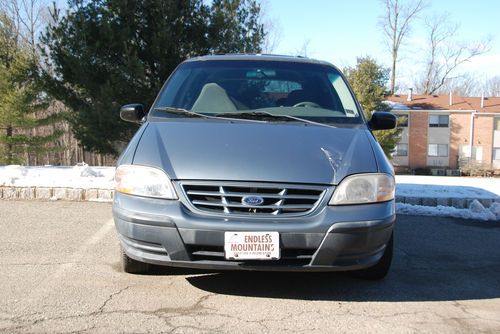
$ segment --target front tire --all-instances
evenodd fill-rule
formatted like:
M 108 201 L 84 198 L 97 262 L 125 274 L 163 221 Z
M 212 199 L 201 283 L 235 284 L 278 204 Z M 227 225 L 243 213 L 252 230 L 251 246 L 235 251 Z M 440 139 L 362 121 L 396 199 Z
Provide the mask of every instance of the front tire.
M 353 275 L 359 278 L 367 280 L 380 280 L 384 278 L 387 274 L 391 266 L 393 254 L 394 243 L 393 239 L 394 235 L 392 234 L 390 239 L 387 244 L 383 255 L 377 264 L 371 267 L 365 269 L 354 271 Z
M 146 273 L 150 270 L 150 265 L 147 263 L 141 262 L 131 258 L 126 254 L 122 246 L 120 246 L 121 267 L 124 272 L 134 274 L 141 274 Z

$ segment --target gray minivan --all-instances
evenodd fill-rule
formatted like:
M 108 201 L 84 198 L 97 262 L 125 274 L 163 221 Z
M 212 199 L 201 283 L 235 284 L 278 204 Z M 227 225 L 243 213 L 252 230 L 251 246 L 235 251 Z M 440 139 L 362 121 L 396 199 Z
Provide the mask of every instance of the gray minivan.
M 326 62 L 297 57 L 258 55 L 215 55 L 189 59 L 178 66 L 168 79 L 148 113 L 140 104 L 124 105 L 120 112 L 122 120 L 143 123 L 118 161 L 113 214 L 121 245 L 122 266 L 125 272 L 140 273 L 147 271 L 150 264 L 216 270 L 351 271 L 364 278 L 379 279 L 386 275 L 390 267 L 393 250 L 393 229 L 395 221 L 395 186 L 393 169 L 373 135 L 374 130 L 395 128 L 396 120 L 392 113 L 377 112 L 367 121 L 346 80 L 337 68 Z

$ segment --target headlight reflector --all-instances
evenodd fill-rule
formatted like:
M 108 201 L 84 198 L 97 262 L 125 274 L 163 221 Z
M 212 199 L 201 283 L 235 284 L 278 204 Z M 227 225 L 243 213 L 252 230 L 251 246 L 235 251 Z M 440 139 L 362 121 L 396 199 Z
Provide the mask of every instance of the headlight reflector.
M 115 191 L 127 194 L 141 196 L 168 199 L 178 199 L 169 177 L 161 170 L 156 168 L 136 165 L 121 165 L 116 169 L 115 176 Z
M 394 199 L 395 191 L 395 187 L 394 176 L 387 174 L 359 174 L 346 177 L 337 187 L 328 205 L 360 204 L 367 203 L 372 203 L 388 201 Z

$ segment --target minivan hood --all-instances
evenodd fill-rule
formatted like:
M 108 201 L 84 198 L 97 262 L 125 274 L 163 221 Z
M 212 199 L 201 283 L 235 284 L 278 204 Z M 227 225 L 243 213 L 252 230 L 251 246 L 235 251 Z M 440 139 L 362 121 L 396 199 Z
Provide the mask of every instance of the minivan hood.
M 298 123 L 262 123 L 258 122 L 194 119 L 158 121 L 149 123 L 139 142 L 133 162 L 135 164 L 152 166 L 161 168 L 174 180 L 216 180 L 324 184 L 337 184 L 347 175 L 358 173 L 377 172 L 377 167 L 374 155 L 367 136 L 368 130 L 361 126 L 346 128 L 334 128 Z

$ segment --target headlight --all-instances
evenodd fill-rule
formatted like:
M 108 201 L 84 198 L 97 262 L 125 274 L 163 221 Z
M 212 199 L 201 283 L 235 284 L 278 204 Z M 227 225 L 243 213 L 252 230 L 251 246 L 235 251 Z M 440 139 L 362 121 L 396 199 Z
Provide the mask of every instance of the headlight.
M 386 174 L 360 174 L 356 175 L 352 175 L 346 178 L 337 186 L 331 199 L 328 205 L 358 204 L 381 202 L 392 200 L 394 198 L 395 190 L 395 184 L 393 176 Z
M 169 177 L 161 170 L 156 168 L 136 165 L 121 165 L 116 169 L 115 176 L 115 191 L 132 195 L 169 199 L 178 199 Z

